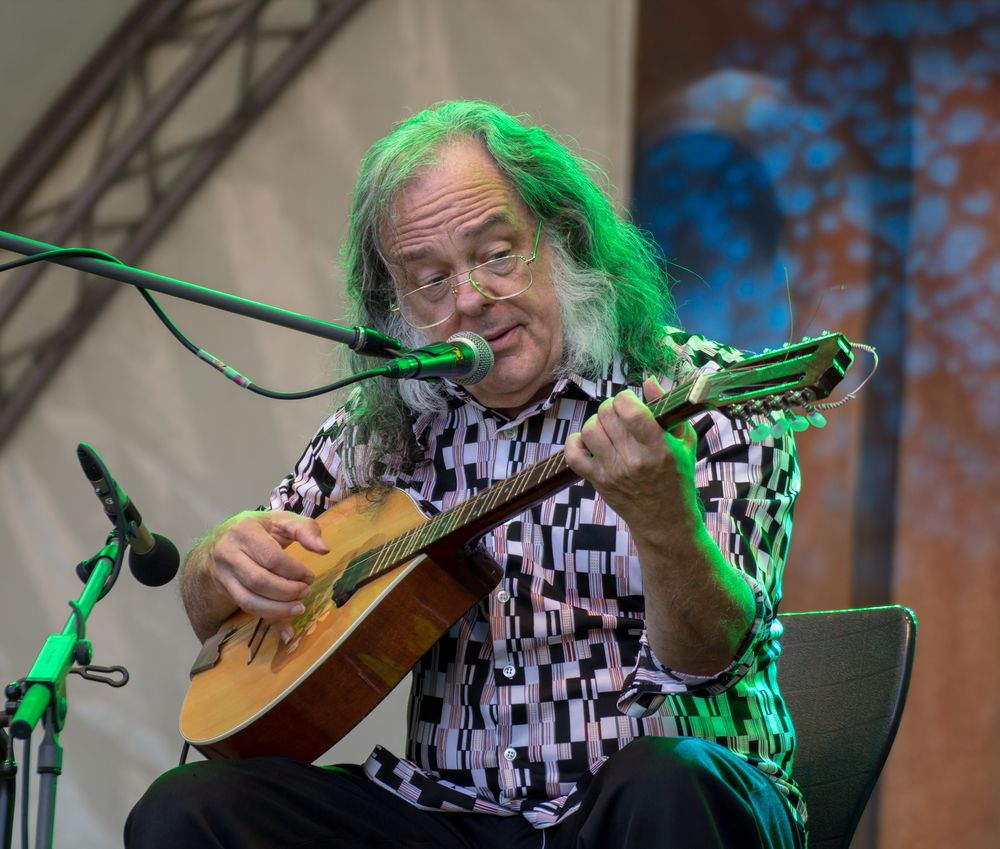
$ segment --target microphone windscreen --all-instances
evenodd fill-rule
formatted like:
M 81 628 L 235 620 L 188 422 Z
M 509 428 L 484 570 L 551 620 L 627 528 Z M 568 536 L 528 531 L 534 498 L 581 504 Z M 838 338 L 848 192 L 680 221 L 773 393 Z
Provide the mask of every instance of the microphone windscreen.
M 165 585 L 173 579 L 179 569 L 180 557 L 177 548 L 169 539 L 158 534 L 153 534 L 154 544 L 152 548 L 144 554 L 138 554 L 134 549 L 130 549 L 129 556 L 129 567 L 134 577 L 141 583 L 147 586 L 155 587 Z
M 99 482 L 103 477 L 100 466 L 96 460 L 96 454 L 92 448 L 85 443 L 79 443 L 77 450 L 77 454 L 78 460 L 88 480 L 92 482 Z
M 460 376 L 454 376 L 450 379 L 457 384 L 467 385 L 477 383 L 484 379 L 493 367 L 494 361 L 494 353 L 486 340 L 477 334 L 470 332 L 459 332 L 449 337 L 446 341 L 450 343 L 463 342 L 474 349 L 473 362 L 468 373 Z

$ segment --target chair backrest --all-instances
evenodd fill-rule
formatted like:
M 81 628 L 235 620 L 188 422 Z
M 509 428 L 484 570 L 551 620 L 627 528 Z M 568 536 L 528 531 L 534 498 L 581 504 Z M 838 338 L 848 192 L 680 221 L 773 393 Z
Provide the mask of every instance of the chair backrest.
M 900 721 L 912 669 L 917 623 L 913 612 L 902 605 L 861 609 L 782 614 L 779 618 L 785 628 L 778 668 L 779 685 L 795 724 L 798 742 L 792 774 L 803 790 L 808 805 L 810 849 L 847 849 L 886 759 Z

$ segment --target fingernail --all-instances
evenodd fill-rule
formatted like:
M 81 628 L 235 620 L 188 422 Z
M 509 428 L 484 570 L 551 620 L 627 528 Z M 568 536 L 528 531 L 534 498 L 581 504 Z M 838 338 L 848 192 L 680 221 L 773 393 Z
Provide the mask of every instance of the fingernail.
M 300 594 L 299 598 L 303 599 L 305 598 L 310 594 L 311 590 L 309 587 L 305 587 L 300 593 Z
M 287 645 L 293 639 L 294 635 L 294 630 L 290 628 L 283 628 L 280 633 L 280 637 L 283 644 Z
M 296 616 L 304 613 L 306 608 L 302 603 L 296 603 L 291 609 L 291 613 Z

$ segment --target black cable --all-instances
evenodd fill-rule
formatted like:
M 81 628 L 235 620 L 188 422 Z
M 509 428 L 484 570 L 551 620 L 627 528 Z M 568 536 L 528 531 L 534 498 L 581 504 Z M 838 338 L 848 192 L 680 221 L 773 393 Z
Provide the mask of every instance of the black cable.
M 75 623 L 78 643 L 85 639 L 85 622 L 82 610 L 79 604 L 76 600 L 70 600 L 69 603 Z
M 0 847 L 13 846 L 17 792 L 17 763 L 14 749 L 16 738 L 9 737 L 5 730 L 14 715 L 7 712 L 7 707 L 12 707 L 12 697 L 5 692 L 7 699 L 4 710 L 0 712 L 0 754 L 4 758 L 0 764 L 0 796 L 4 801 L 4 808 L 0 812 Z
M 10 261 L 6 263 L 0 264 L 0 272 L 11 270 L 37 262 L 44 261 L 59 257 L 78 256 L 100 259 L 118 264 L 124 264 L 119 260 L 111 255 L 99 250 L 87 248 L 59 248 Z
M 22 779 L 21 832 L 21 843 L 22 849 L 27 849 L 30 845 L 28 841 L 29 809 L 30 781 L 31 751 L 31 736 L 29 735 L 24 741 L 23 745 L 21 775 Z M 13 746 L 13 739 L 11 745 Z
M 134 286 L 161 322 L 182 346 L 221 373 L 232 382 L 258 395 L 279 400 L 299 400 L 318 396 L 382 373 L 380 368 L 370 370 L 312 389 L 288 392 L 273 390 L 258 385 L 235 369 L 221 361 L 214 355 L 191 342 L 172 321 L 146 288 Z M 124 266 L 121 260 L 105 252 L 87 248 L 59 248 L 25 257 L 0 265 L 0 272 L 38 262 L 66 256 L 82 256 L 100 259 Z M 403 356 L 403 352 L 391 351 L 393 357 Z
M 317 396 L 343 387 L 358 381 L 381 374 L 381 367 L 356 374 L 326 385 L 307 390 L 291 392 L 281 392 L 262 387 L 254 383 L 248 378 L 210 353 L 192 343 L 174 324 L 150 293 L 144 288 L 136 287 L 141 295 L 163 324 L 184 347 L 196 356 L 213 367 L 234 383 L 258 395 L 279 400 L 298 400 Z M 401 352 L 391 352 L 395 356 L 401 356 Z

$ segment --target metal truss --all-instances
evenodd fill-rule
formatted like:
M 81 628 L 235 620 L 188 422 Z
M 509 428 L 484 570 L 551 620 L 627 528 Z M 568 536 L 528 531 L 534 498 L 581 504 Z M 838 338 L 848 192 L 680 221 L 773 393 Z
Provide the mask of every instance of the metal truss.
M 109 38 L 0 171 L 0 228 L 53 244 L 95 244 L 131 265 L 152 245 L 168 223 L 273 100 L 364 0 L 143 0 Z M 0 277 L 0 448 L 52 376 L 121 284 L 39 263 Z M 45 297 L 44 276 L 63 275 L 58 306 Z

